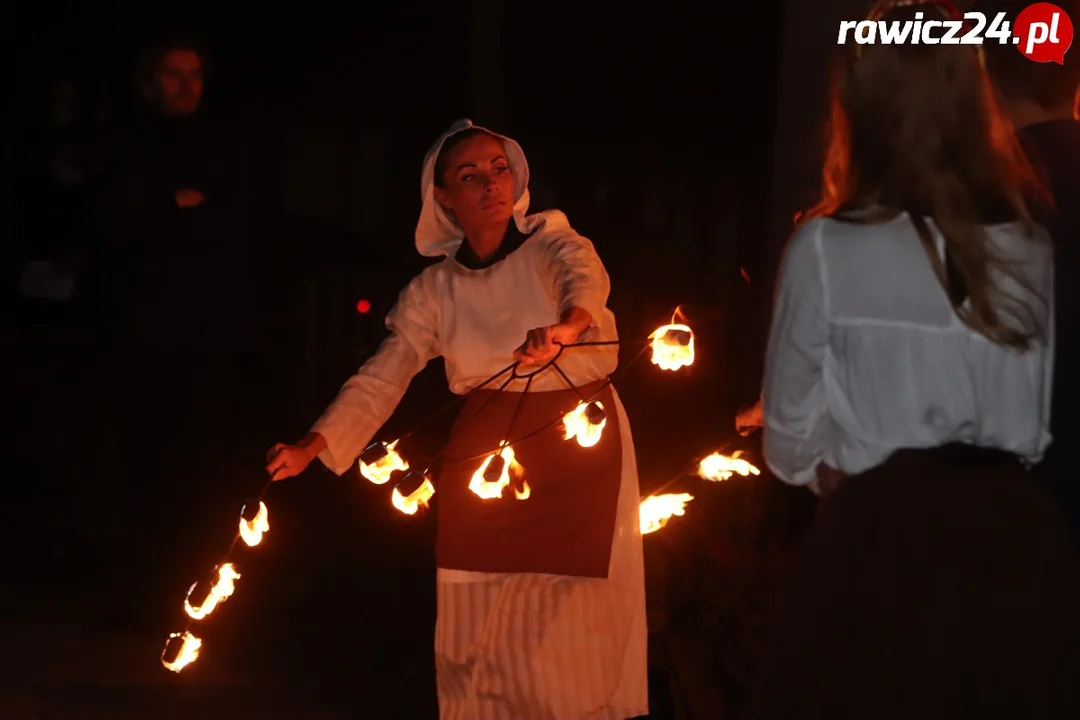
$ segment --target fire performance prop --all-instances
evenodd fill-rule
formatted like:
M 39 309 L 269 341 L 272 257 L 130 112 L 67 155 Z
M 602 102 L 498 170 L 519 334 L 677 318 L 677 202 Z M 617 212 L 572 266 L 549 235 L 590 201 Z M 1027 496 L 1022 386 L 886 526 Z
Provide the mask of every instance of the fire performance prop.
M 549 369 L 559 374 L 578 397 L 578 405 L 545 425 L 513 440 L 504 440 L 490 455 L 474 458 L 481 462 L 470 480 L 469 489 L 483 500 L 494 501 L 512 495 L 515 501 L 527 501 L 531 493 L 524 469 L 515 458 L 513 445 L 562 422 L 565 441 L 574 440 L 583 448 L 595 447 L 602 439 L 608 412 L 601 403 L 583 395 L 556 363 L 566 350 L 581 347 L 619 345 L 618 340 L 564 344 L 550 361 L 527 373 L 519 373 L 519 363 L 513 363 L 469 392 L 476 392 L 507 376 L 496 392 L 501 392 L 515 379 L 527 381 L 518 401 L 518 410 L 535 376 Z M 229 557 L 239 541 L 249 548 L 258 546 L 269 529 L 268 511 L 263 499 L 273 482 L 267 482 L 259 496 L 242 506 L 237 533 L 224 558 L 206 578 L 190 586 L 184 604 L 188 627 L 170 635 L 160 659 L 166 669 L 178 673 L 198 658 L 203 641 L 191 632 L 192 623 L 204 620 L 233 594 L 242 575 Z M 467 393 L 425 420 L 406 435 L 390 443 L 374 441 L 362 452 L 358 462 L 360 473 L 375 485 L 385 485 L 396 479 L 390 503 L 403 514 L 414 515 L 427 508 L 436 491 L 428 473 L 445 449 L 439 451 L 423 470 L 412 468 L 396 448 L 422 425 L 465 401 Z M 660 327 L 649 336 L 649 342 L 631 360 L 614 373 L 593 393 L 597 395 L 612 383 L 616 375 L 639 359 L 646 350 L 652 349 L 651 362 L 666 371 L 676 371 L 695 362 L 694 335 L 689 326 L 675 322 L 674 316 L 671 324 Z M 686 493 L 662 494 L 671 484 L 687 474 L 684 470 L 640 502 L 641 534 L 653 533 L 665 527 L 672 517 L 685 515 L 685 507 L 694 497 Z M 714 483 L 738 476 L 760 475 L 759 469 L 735 455 L 729 457 L 716 452 L 696 463 L 696 476 Z M 509 427 L 514 426 L 515 412 Z

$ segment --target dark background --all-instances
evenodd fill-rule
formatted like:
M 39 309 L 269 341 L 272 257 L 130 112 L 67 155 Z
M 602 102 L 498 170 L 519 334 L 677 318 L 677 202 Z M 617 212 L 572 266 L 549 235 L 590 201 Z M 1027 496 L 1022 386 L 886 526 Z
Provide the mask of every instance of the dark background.
M 466 116 L 520 141 L 533 169 L 533 211 L 558 206 L 597 247 L 613 279 L 611 301 L 628 354 L 679 305 L 698 335 L 699 360 L 688 373 L 663 374 L 644 361 L 621 374 L 618 384 L 633 425 L 644 494 L 731 437 L 735 409 L 757 397 L 772 269 L 780 240 L 769 226 L 782 2 L 770 0 L 729 9 L 678 3 L 635 7 L 611 3 L 411 2 L 377 5 L 193 3 L 132 8 L 125 3 L 19 2 L 15 10 L 17 70 L 12 93 L 5 220 L 14 229 L 8 287 L 12 451 L 0 529 L 12 572 L 1 590 L 9 670 L 0 681 L 0 717 L 214 717 L 209 704 L 232 717 L 325 717 L 420 718 L 434 714 L 432 514 L 408 519 L 389 507 L 389 488 L 372 486 L 352 471 L 339 480 L 318 466 L 268 495 L 272 528 L 264 545 L 244 558 L 237 594 L 200 629 L 204 655 L 177 677 L 160 668 L 160 646 L 180 620 L 183 593 L 218 560 L 200 549 L 220 537 L 223 550 L 234 527 L 238 499 L 259 490 L 264 448 L 299 437 L 384 334 L 381 322 L 402 287 L 424 264 L 412 246 L 423 152 L 453 120 Z M 126 517 L 145 512 L 112 489 L 98 447 L 124 430 L 104 427 L 94 333 L 79 302 L 36 302 L 18 294 L 18 270 L 28 258 L 79 258 L 92 233 L 84 206 L 92 181 L 64 184 L 51 169 L 57 147 L 115 133 L 135 106 L 130 73 L 134 52 L 148 31 L 167 23 L 200 29 L 213 51 L 205 105 L 245 135 L 258 183 L 251 228 L 259 269 L 259 367 L 250 374 L 252 446 L 243 470 L 212 477 L 201 514 L 174 544 L 193 548 L 182 563 L 133 565 L 123 557 L 146 540 L 127 531 Z M 687 515 L 646 539 L 653 717 L 723 717 L 738 709 L 763 635 L 765 618 L 808 510 L 808 498 L 781 485 L 765 474 L 709 486 L 687 477 L 670 490 L 695 493 Z M 448 398 L 440 362 L 417 380 L 385 431 L 391 439 Z M 764 470 L 757 437 L 724 446 L 742 449 Z M 452 416 L 428 430 L 425 441 L 437 447 Z M 366 316 L 354 310 L 361 297 L 373 303 Z

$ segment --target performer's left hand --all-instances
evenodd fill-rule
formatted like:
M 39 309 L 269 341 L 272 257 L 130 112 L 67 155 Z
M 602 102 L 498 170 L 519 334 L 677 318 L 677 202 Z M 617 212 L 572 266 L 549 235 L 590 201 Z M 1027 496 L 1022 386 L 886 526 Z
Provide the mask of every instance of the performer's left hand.
M 583 331 L 579 325 L 570 323 L 561 323 L 555 325 L 533 329 L 528 332 L 526 340 L 514 353 L 514 358 L 523 365 L 538 365 L 548 362 L 558 353 L 560 346 L 573 343 L 579 338 Z
M 737 432 L 744 437 L 748 436 L 764 426 L 764 419 L 763 402 L 760 398 L 757 402 L 752 405 L 741 408 L 736 417 L 735 423 Z
M 846 475 L 842 472 L 829 466 L 822 462 L 817 465 L 816 470 L 818 494 L 820 498 L 824 500 L 833 494 L 839 487 L 846 478 Z
M 175 196 L 176 203 L 178 208 L 183 209 L 196 207 L 202 204 L 205 199 L 204 195 L 200 191 L 193 189 L 181 189 L 176 191 Z

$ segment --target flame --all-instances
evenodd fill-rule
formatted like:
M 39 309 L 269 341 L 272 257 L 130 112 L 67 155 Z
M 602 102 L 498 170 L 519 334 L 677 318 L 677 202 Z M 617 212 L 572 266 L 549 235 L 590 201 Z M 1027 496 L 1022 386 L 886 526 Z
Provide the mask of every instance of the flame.
M 515 488 L 514 491 L 516 499 L 521 500 L 526 500 L 530 497 L 531 493 L 531 489 L 527 482 L 523 480 L 521 491 Z
M 186 631 L 183 633 L 175 633 L 171 634 L 162 655 L 162 664 L 169 670 L 178 673 L 198 658 L 202 643 L 203 641 Z M 164 658 L 170 643 L 177 638 L 183 638 L 183 644 L 175 662 L 167 662 Z
M 484 500 L 501 498 L 503 491 L 511 482 L 510 474 L 512 470 L 515 474 L 524 472 L 522 466 L 516 461 L 512 447 L 504 445 L 496 455 L 489 456 L 473 475 L 470 481 L 469 489 Z M 505 462 L 498 481 L 489 482 L 485 479 L 484 474 L 496 456 L 501 456 Z M 525 497 L 521 497 L 517 499 L 525 499 L 529 496 L 525 493 Z M 523 488 L 523 493 L 527 492 Z
M 406 472 L 410 469 L 408 463 L 396 452 L 395 448 L 400 439 L 394 441 L 386 446 L 387 455 L 369 465 L 361 460 L 359 464 L 361 473 L 373 483 L 379 485 L 387 483 L 390 479 L 393 472 L 397 470 Z
M 640 519 L 640 530 L 643 535 L 654 532 L 664 527 L 672 516 L 683 516 L 685 512 L 685 504 L 694 499 L 692 495 L 684 494 L 668 494 L 656 496 L 650 496 L 641 501 L 639 509 Z
M 241 517 L 239 523 L 239 533 L 242 539 L 248 547 L 253 547 L 259 544 L 262 540 L 263 534 L 269 530 L 268 517 L 268 512 L 264 502 L 260 501 L 259 506 L 259 510 L 255 518 L 250 522 Z
M 665 370 L 675 371 L 683 367 L 692 365 L 695 357 L 693 332 L 688 325 L 673 322 L 674 323 L 662 326 L 654 331 L 649 337 L 652 342 L 652 363 Z M 676 336 L 680 333 L 689 333 L 689 342 L 684 346 Z M 676 314 L 680 313 L 677 308 Z
M 395 487 L 392 494 L 392 502 L 395 508 L 407 515 L 413 515 L 421 508 L 428 508 L 428 503 L 435 493 L 435 489 L 429 479 L 425 478 L 425 481 L 416 490 L 406 497 Z
M 241 577 L 232 563 L 225 563 L 218 568 L 218 579 L 210 590 L 206 599 L 199 608 L 194 608 L 190 603 L 189 598 L 199 582 L 194 583 L 189 589 L 185 603 L 185 611 L 193 620 L 201 620 L 213 612 L 217 605 L 229 598 L 235 590 L 234 581 Z
M 729 457 L 716 452 L 699 462 L 698 475 L 703 479 L 716 482 L 729 479 L 735 474 L 745 477 L 752 475 L 760 475 L 760 470 L 745 460 L 740 459 L 741 451 L 736 451 L 734 455 Z
M 576 437 L 579 445 L 586 448 L 593 447 L 600 441 L 603 430 L 606 425 L 606 418 L 601 419 L 599 423 L 593 424 L 589 419 L 585 411 L 590 403 L 582 402 L 573 410 L 565 415 L 563 419 L 566 440 Z M 603 410 L 602 403 L 596 402 L 597 407 Z

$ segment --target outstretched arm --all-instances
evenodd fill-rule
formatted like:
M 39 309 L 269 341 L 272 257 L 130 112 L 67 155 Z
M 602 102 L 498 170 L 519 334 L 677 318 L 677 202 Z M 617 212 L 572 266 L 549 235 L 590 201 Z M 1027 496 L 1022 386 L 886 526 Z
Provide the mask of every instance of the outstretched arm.
M 610 293 L 610 278 L 592 243 L 585 238 L 575 234 L 569 234 L 554 240 L 549 244 L 545 257 L 559 303 L 560 322 L 584 326 L 583 330 L 594 329 L 599 327 Z
M 575 234 L 568 234 L 550 241 L 544 251 L 543 259 L 558 307 L 558 320 L 555 324 L 530 330 L 524 342 L 514 353 L 515 359 L 524 364 L 539 364 L 550 360 L 558 351 L 560 345 L 572 344 L 600 327 L 610 289 L 610 280 L 604 267 L 590 241 Z
M 397 407 L 413 377 L 439 354 L 437 328 L 439 303 L 431 272 L 425 272 L 411 282 L 387 317 L 386 323 L 391 335 L 384 341 L 375 355 L 347 380 L 335 399 L 313 426 L 312 431 L 324 439 L 325 445 L 317 456 L 331 470 L 340 475 L 346 471 Z

